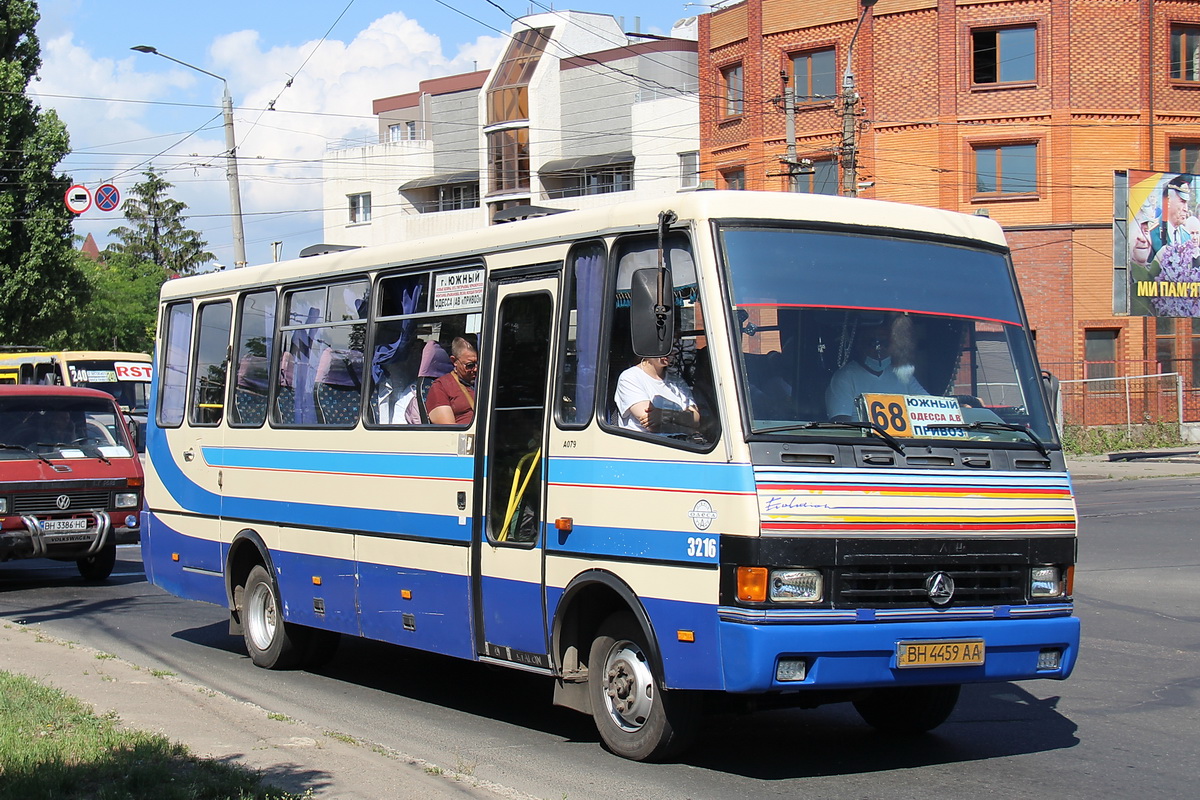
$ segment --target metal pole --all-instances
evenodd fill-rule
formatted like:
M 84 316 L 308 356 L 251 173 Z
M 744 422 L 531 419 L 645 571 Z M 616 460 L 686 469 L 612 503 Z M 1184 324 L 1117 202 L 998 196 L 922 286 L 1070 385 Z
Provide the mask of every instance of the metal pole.
M 237 164 L 232 101 L 227 82 L 222 79 L 225 85 L 223 97 L 223 108 L 225 139 L 227 151 L 227 171 L 226 176 L 228 181 L 231 206 L 235 268 L 245 267 L 247 262 L 240 195 L 240 183 Z
M 841 150 L 842 182 L 842 195 L 852 197 L 857 196 L 857 174 L 856 107 L 860 99 L 857 94 L 853 66 L 853 49 L 869 8 L 876 4 L 877 0 L 861 0 L 862 9 L 847 50 L 847 57 L 842 86 L 842 146 Z

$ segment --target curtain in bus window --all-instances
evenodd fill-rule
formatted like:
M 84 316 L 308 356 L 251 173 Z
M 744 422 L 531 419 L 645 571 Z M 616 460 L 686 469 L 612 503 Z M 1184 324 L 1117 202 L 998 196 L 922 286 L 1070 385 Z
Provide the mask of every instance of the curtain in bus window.
M 576 421 L 588 420 L 594 404 L 596 371 L 598 358 L 597 345 L 599 337 L 599 325 L 603 294 L 604 270 L 603 251 L 579 257 L 575 264 L 577 314 L 576 319 L 577 332 Z
M 372 377 L 375 383 L 383 382 L 385 376 L 384 365 L 390 361 L 405 354 L 412 343 L 416 321 L 412 319 L 402 320 L 397 338 L 393 341 L 376 345 L 372 360 Z M 422 276 L 418 276 L 413 279 L 411 287 L 401 288 L 400 313 L 408 315 L 415 312 L 419 306 L 423 291 Z
M 292 332 L 290 351 L 291 357 L 291 376 L 294 393 L 293 398 L 293 423 L 299 425 L 313 425 L 317 423 L 317 418 L 314 391 L 316 370 L 320 344 L 313 335 L 316 331 L 313 327 Z M 321 320 L 321 309 L 315 306 L 308 309 L 305 323 L 311 325 Z

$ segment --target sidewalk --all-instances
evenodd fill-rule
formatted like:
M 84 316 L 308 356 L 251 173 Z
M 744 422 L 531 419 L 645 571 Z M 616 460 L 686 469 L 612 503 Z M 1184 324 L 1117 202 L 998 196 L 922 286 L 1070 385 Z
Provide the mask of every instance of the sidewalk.
M 1127 480 L 1158 477 L 1200 477 L 1200 454 L 1196 446 L 1181 448 L 1169 448 L 1137 452 L 1136 457 L 1126 460 L 1111 460 L 1115 457 L 1120 459 L 1124 454 L 1120 453 L 1069 457 L 1066 463 L 1074 481 L 1110 480 Z
M 260 707 L 169 675 L 158 674 L 92 649 L 46 635 L 38 629 L 0 619 L 0 670 L 26 675 L 89 703 L 100 716 L 112 710 L 126 727 L 164 734 L 168 739 L 185 744 L 197 756 L 233 763 L 261 772 L 263 781 L 283 790 L 325 800 L 392 800 L 443 800 L 469 798 L 525 798 L 524 794 L 366 742 L 275 715 Z
M 169 675 L 160 675 L 95 650 L 46 635 L 39 630 L 0 619 L 0 669 L 25 674 L 92 704 L 98 713 L 116 712 L 123 724 L 133 728 L 157 732 L 188 746 L 196 755 L 240 764 L 262 772 L 265 781 L 285 790 L 323 800 L 483 798 L 525 798 L 524 794 L 351 737 L 271 714 L 268 710 Z M 1114 461 L 1107 455 L 1072 457 L 1067 462 L 1075 482 L 1200 476 L 1200 452 L 1182 449 L 1157 451 L 1132 460 Z

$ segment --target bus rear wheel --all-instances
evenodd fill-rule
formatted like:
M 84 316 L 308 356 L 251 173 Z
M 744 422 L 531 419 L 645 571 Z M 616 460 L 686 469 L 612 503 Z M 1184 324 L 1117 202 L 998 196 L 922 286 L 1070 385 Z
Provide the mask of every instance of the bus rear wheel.
M 267 570 L 262 565 L 255 565 L 248 574 L 243 594 L 242 621 L 245 644 L 252 661 L 258 666 L 270 669 L 291 669 L 299 666 L 307 650 L 307 629 L 284 621 L 282 614 L 282 605 L 276 585 Z
M 897 734 L 909 734 L 924 733 L 937 727 L 946 721 L 954 709 L 960 694 L 960 685 L 936 685 L 874 689 L 854 701 L 854 705 L 863 720 L 880 731 Z
M 660 761 L 678 753 L 690 743 L 696 727 L 698 706 L 695 697 L 678 691 L 665 693 L 647 654 L 646 637 L 636 619 L 626 611 L 607 617 L 592 643 L 589 656 L 588 682 L 594 719 L 604 745 L 614 754 L 636 761 Z

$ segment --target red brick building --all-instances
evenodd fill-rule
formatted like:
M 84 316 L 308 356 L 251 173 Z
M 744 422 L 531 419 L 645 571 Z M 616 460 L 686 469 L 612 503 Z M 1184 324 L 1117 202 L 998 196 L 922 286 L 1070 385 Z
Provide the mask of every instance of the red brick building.
M 846 139 L 842 88 L 849 48 L 861 13 L 863 22 L 853 45 L 853 73 L 860 100 L 853 110 L 858 172 L 850 182 L 861 196 L 989 215 L 1006 229 L 1042 362 L 1062 378 L 1180 371 L 1200 385 L 1200 320 L 1127 316 L 1125 312 L 1125 249 L 1114 234 L 1114 217 L 1125 217 L 1123 195 L 1114 193 L 1114 172 L 1129 169 L 1197 173 L 1200 163 L 1200 2 L 1139 0 L 882 0 L 864 12 L 857 0 L 747 0 L 700 17 L 701 177 L 719 188 L 845 193 L 840 165 Z M 795 177 L 782 161 L 788 150 L 784 97 L 795 93 L 795 156 L 813 162 Z

